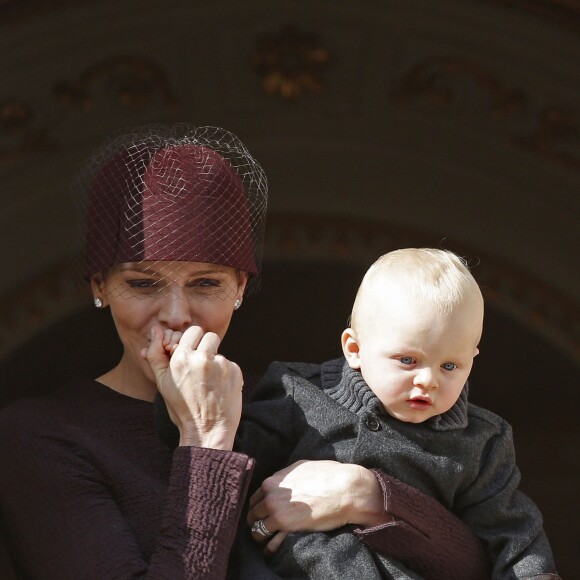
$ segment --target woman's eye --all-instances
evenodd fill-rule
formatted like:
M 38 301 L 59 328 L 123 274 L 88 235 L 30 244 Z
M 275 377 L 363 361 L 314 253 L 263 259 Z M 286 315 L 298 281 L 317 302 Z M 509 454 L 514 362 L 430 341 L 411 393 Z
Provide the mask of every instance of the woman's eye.
M 155 288 L 157 285 L 157 281 L 150 279 L 135 279 L 133 280 L 128 280 L 128 284 L 131 288 L 140 289 Z
M 456 369 L 457 367 L 457 365 L 455 363 L 447 362 L 441 365 L 443 369 L 447 370 L 448 371 L 452 371 Z
M 187 286 L 194 288 L 215 288 L 220 286 L 220 280 L 214 279 L 202 278 L 191 282 Z
M 413 357 L 405 356 L 400 358 L 400 362 L 405 365 L 409 365 L 413 364 L 414 360 Z

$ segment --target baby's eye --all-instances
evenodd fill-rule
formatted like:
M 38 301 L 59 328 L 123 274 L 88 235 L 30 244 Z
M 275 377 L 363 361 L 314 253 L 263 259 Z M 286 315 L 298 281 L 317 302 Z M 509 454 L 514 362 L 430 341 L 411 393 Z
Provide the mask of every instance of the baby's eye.
M 404 365 L 410 365 L 414 363 L 414 358 L 409 356 L 404 356 L 399 358 L 400 362 Z
M 457 365 L 455 363 L 447 362 L 441 365 L 444 370 L 451 371 L 455 370 L 457 367 Z

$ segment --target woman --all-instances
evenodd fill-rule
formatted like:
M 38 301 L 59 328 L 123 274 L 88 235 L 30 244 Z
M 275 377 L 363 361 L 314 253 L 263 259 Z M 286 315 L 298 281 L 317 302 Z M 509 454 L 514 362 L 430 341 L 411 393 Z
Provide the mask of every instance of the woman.
M 217 353 L 234 312 L 258 285 L 262 249 L 267 188 L 264 172 L 236 137 L 220 128 L 152 127 L 116 139 L 96 152 L 77 181 L 77 196 L 88 201 L 86 239 L 85 278 L 90 282 L 96 308 L 109 308 L 124 350 L 119 364 L 95 380 L 77 379 L 45 399 L 17 401 L 0 414 L 0 504 L 4 526 L 18 577 L 71 579 L 158 578 L 224 579 L 251 474 L 254 460 L 231 449 L 240 417 L 243 380 L 239 366 Z M 268 516 L 280 533 L 268 544 L 273 551 L 286 529 L 331 529 L 347 522 L 378 526 L 359 533 L 379 551 L 391 539 L 384 533 L 393 519 L 384 509 L 384 502 L 408 512 L 408 504 L 418 500 L 414 491 L 362 468 L 326 462 L 322 467 L 308 463 L 292 466 L 271 479 L 253 498 L 250 522 Z M 446 522 L 451 543 L 459 542 L 469 558 L 479 558 L 478 545 L 444 509 L 428 507 L 423 518 L 436 527 L 432 514 Z M 180 434 L 175 451 L 156 434 L 152 402 L 159 391 Z M 317 492 L 304 501 L 307 509 L 297 516 L 285 493 L 290 488 L 298 498 L 311 486 Z

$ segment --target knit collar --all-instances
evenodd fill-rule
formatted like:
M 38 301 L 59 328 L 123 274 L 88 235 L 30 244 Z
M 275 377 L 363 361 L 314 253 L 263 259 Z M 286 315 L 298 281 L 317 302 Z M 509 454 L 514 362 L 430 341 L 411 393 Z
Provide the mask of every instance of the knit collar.
M 382 404 L 366 383 L 360 372 L 351 368 L 343 357 L 322 364 L 322 387 L 326 394 L 345 408 L 356 414 L 360 414 L 369 411 L 381 415 L 387 415 Z M 445 413 L 429 418 L 424 424 L 434 430 L 439 431 L 445 431 L 464 428 L 467 426 L 468 384 L 466 383 L 457 401 L 451 409 Z

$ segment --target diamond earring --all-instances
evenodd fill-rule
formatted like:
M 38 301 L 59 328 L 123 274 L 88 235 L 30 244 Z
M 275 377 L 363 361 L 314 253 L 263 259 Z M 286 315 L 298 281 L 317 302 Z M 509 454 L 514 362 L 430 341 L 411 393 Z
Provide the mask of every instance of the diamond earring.
M 234 310 L 235 310 L 239 309 L 241 305 L 241 301 L 240 299 L 236 299 L 234 303 Z
M 94 304 L 96 308 L 101 308 L 103 307 L 103 303 L 101 299 L 99 298 L 94 298 Z

